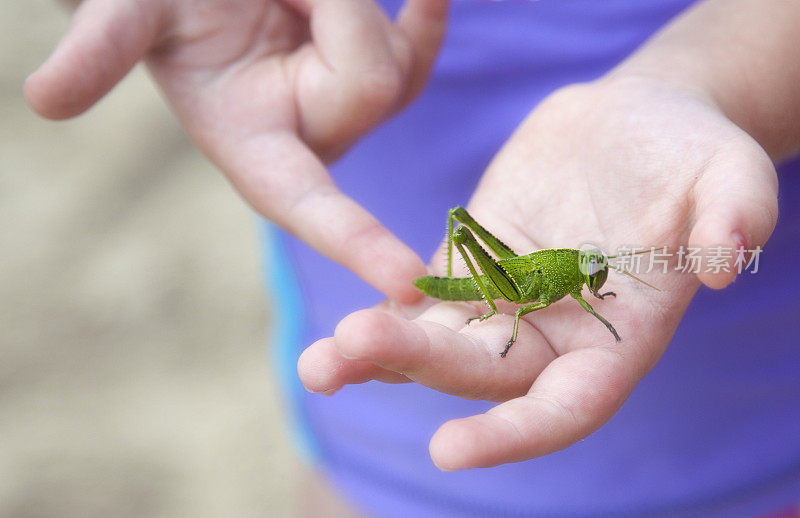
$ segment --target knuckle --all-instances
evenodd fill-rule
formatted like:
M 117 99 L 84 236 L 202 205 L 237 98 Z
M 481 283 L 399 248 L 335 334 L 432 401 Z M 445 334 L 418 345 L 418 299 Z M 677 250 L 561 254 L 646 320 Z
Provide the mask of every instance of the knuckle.
M 402 88 L 402 81 L 399 73 L 397 69 L 393 67 L 384 67 L 364 72 L 360 78 L 357 85 L 359 102 L 373 109 L 384 109 L 394 104 L 400 95 Z

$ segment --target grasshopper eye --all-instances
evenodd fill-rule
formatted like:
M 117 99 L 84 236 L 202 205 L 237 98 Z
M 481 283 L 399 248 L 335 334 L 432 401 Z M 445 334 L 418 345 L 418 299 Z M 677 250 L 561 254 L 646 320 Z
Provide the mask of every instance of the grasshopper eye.
M 606 256 L 598 249 L 590 245 L 586 245 L 580 249 L 579 256 L 579 268 L 584 278 L 584 281 L 592 292 L 597 293 L 605 282 L 608 276 L 608 265 Z
M 608 276 L 608 269 L 606 265 L 602 265 L 602 269 L 597 270 L 594 274 L 590 274 L 588 278 L 589 281 L 588 284 L 590 290 L 597 294 L 604 284 Z

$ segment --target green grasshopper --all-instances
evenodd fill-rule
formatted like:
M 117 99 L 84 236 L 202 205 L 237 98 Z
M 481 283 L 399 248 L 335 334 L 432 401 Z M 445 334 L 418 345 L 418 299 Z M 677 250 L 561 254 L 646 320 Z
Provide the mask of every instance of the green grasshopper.
M 520 256 L 475 221 L 463 207 L 455 207 L 449 211 L 447 236 L 448 248 L 447 277 L 425 276 L 416 279 L 413 284 L 426 295 L 443 300 L 471 301 L 484 299 L 491 310 L 484 315 L 468 318 L 467 324 L 476 319 L 482 321 L 496 314 L 498 310 L 493 300 L 501 299 L 518 304 L 526 304 L 516 310 L 512 335 L 500 356 L 504 358 L 516 340 L 520 318 L 527 313 L 542 309 L 569 294 L 588 312 L 601 321 L 612 334 L 617 342 L 622 340 L 611 323 L 597 313 L 581 295 L 583 284 L 587 285 L 592 295 L 602 300 L 607 296 L 616 296 L 614 292 L 599 293 L 607 278 L 610 267 L 639 281 L 654 289 L 658 289 L 626 271 L 609 264 L 608 260 L 620 256 L 606 256 L 595 247 L 587 250 L 569 249 L 544 249 Z M 471 277 L 457 278 L 452 277 L 452 252 L 454 244 L 467 264 Z M 495 259 L 486 252 L 476 239 L 475 233 L 500 260 Z M 483 273 L 479 274 L 468 254 L 468 250 Z M 461 223 L 454 230 L 454 221 Z

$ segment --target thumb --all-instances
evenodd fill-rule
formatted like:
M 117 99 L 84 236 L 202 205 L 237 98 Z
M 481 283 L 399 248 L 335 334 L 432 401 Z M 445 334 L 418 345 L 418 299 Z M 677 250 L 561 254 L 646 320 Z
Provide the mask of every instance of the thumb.
M 724 288 L 733 281 L 742 265 L 736 265 L 737 259 L 747 261 L 747 252 L 763 246 L 773 231 L 776 223 L 778 210 L 777 201 L 778 183 L 775 168 L 768 155 L 753 141 L 743 143 L 739 141 L 736 149 L 717 154 L 707 167 L 693 189 L 695 222 L 690 233 L 689 246 L 702 249 L 703 263 L 698 273 L 699 280 L 712 289 Z
M 78 115 L 90 107 L 111 89 L 136 63 L 150 48 L 156 39 L 162 17 L 162 2 L 133 2 L 125 0 L 85 0 L 76 11 L 69 29 L 52 54 L 26 81 L 24 93 L 29 104 L 38 114 L 51 119 L 64 119 Z

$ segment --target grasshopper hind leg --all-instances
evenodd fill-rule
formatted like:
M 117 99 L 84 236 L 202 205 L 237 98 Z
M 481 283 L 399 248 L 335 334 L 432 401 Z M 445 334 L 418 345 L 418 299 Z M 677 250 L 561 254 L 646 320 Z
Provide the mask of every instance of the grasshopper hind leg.
M 489 282 L 492 289 L 498 296 L 510 301 L 520 300 L 519 290 L 515 283 L 497 263 L 478 243 L 471 231 L 466 226 L 460 226 L 454 231 L 452 241 L 465 261 L 471 276 L 478 287 L 484 300 L 490 308 L 489 312 L 483 315 L 469 318 L 467 324 L 473 320 L 483 321 L 497 313 L 497 308 L 493 300 L 492 292 L 486 287 Z M 480 276 L 467 251 L 471 253 L 481 270 L 485 275 L 485 279 Z

